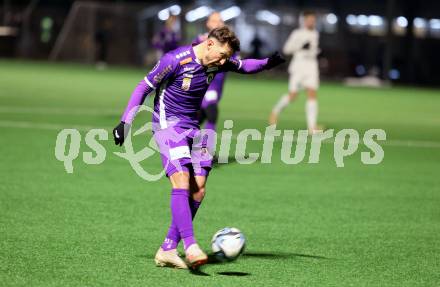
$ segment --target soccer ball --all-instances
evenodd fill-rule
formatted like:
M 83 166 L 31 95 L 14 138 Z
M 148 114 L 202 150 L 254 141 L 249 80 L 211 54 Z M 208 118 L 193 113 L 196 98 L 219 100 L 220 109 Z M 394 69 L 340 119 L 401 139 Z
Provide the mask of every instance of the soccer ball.
M 238 258 L 240 254 L 244 251 L 245 247 L 245 237 L 243 233 L 237 228 L 233 228 L 225 227 L 215 233 L 213 237 L 211 242 L 212 250 L 216 259 L 222 262 L 227 261 L 232 261 Z

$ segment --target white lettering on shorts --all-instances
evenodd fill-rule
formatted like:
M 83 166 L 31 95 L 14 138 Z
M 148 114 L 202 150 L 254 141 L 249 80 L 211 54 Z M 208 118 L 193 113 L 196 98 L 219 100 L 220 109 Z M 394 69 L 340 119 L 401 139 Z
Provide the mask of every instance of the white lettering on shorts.
M 188 146 L 178 146 L 180 147 L 171 148 L 169 151 L 171 159 L 169 160 L 175 160 L 183 158 L 191 158 L 190 151 Z

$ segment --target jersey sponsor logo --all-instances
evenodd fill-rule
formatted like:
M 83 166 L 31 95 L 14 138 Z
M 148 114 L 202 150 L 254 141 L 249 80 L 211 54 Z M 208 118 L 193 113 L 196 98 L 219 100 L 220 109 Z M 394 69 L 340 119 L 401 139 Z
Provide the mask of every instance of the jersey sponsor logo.
M 176 58 L 179 59 L 184 57 L 190 55 L 190 51 L 186 51 L 182 52 L 176 55 Z
M 156 84 L 162 81 L 162 79 L 172 70 L 172 66 L 170 63 L 169 65 L 165 67 L 162 71 L 153 77 L 153 80 Z
M 192 78 L 195 76 L 193 74 L 185 73 L 182 75 L 186 78 Z
M 184 67 L 184 72 L 192 71 L 196 68 L 193 67 Z
M 215 75 L 214 73 L 209 73 L 207 77 L 207 81 L 206 79 L 207 84 L 210 84 L 213 79 Z
M 189 78 L 185 77 L 184 79 L 183 77 L 182 86 L 182 90 L 187 91 L 190 89 L 191 79 L 192 78 Z
M 187 58 L 183 60 L 180 61 L 180 65 L 184 65 L 191 62 L 192 60 L 192 58 L 190 57 L 188 58 Z

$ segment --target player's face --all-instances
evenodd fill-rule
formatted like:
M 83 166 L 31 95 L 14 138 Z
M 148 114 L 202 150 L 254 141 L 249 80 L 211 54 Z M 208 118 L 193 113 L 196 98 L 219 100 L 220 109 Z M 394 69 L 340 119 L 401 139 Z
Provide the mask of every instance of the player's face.
M 214 13 L 210 15 L 206 23 L 206 24 L 208 31 L 210 31 L 216 28 L 218 28 L 224 26 L 224 23 L 221 17 L 220 13 Z
M 203 59 L 202 60 L 202 64 L 209 67 L 216 66 L 220 66 L 224 64 L 225 64 L 226 60 L 230 58 L 231 57 L 233 52 L 232 50 L 227 43 L 222 44 L 217 40 L 213 38 L 208 38 L 207 41 L 207 50 Z
M 309 15 L 304 18 L 304 24 L 307 29 L 313 30 L 315 28 L 316 24 L 316 17 L 313 15 Z

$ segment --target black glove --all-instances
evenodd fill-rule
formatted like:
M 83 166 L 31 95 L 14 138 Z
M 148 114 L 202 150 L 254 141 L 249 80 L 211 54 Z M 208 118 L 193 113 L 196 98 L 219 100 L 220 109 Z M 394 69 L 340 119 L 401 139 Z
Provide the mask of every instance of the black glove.
M 271 55 L 268 59 L 268 61 L 265 68 L 268 69 L 270 69 L 283 63 L 286 61 L 279 53 L 280 52 L 275 52 L 275 53 Z
M 115 143 L 117 145 L 123 146 L 122 145 L 129 130 L 130 126 L 131 125 L 124 123 L 126 122 L 121 121 L 113 130 L 113 134 Z
M 310 42 L 306 42 L 308 43 L 305 43 L 302 47 L 303 50 L 309 50 L 310 48 Z

